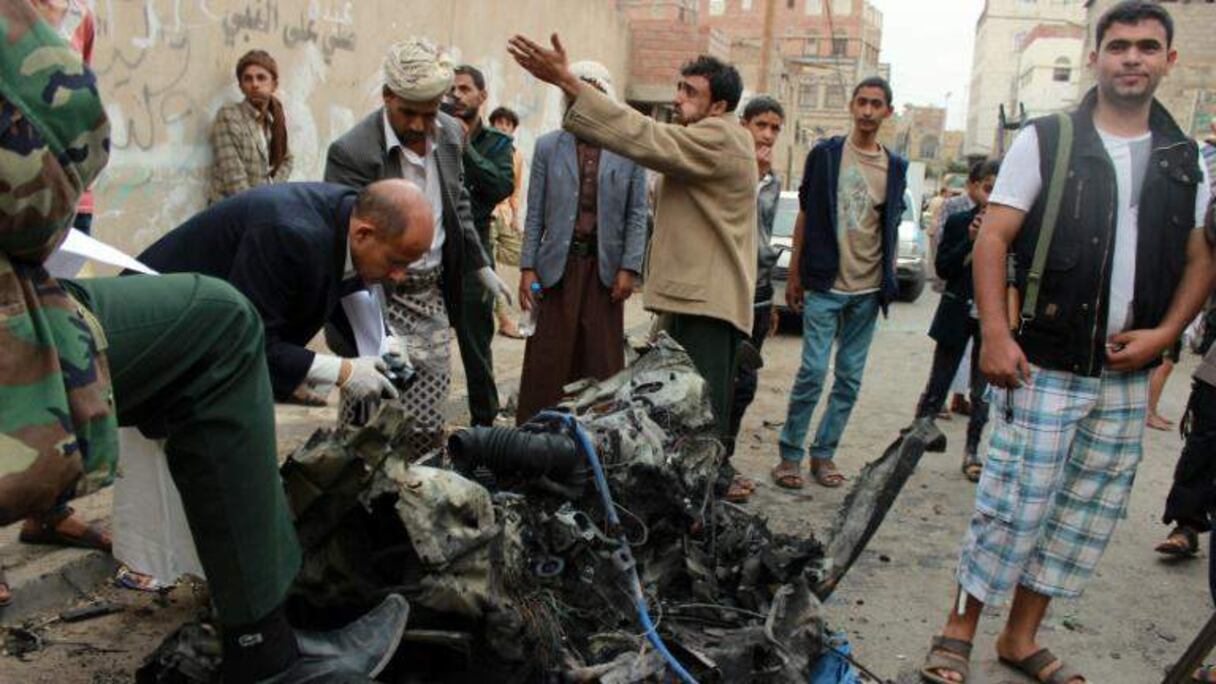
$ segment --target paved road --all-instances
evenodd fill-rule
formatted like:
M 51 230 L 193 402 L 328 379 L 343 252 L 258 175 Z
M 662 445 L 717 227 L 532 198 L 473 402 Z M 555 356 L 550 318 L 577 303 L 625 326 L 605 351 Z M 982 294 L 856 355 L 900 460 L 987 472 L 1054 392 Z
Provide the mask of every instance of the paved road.
M 1087 593 L 1079 600 L 1057 602 L 1046 620 L 1041 642 L 1085 672 L 1091 682 L 1144 683 L 1161 681 L 1163 669 L 1179 655 L 1213 611 L 1206 583 L 1207 542 L 1202 559 L 1173 565 L 1160 561 L 1150 548 L 1167 532 L 1158 520 L 1181 443 L 1177 434 L 1147 431 L 1143 459 L 1126 521 L 1120 525 Z M 959 544 L 972 510 L 974 489 L 959 472 L 965 422 L 957 418 L 940 423 L 951 441 L 946 454 L 926 454 L 883 526 L 828 604 L 828 616 L 834 626 L 849 631 L 859 659 L 884 677 L 895 677 L 918 667 L 932 635 L 939 629 L 953 600 L 953 575 Z M 938 296 L 928 290 L 916 304 L 893 306 L 890 318 L 880 322 L 859 399 L 838 456 L 842 470 L 854 475 L 865 461 L 877 457 L 912 416 L 915 403 L 928 374 L 933 346 L 926 333 Z M 761 371 L 762 391 L 745 423 L 740 460 L 742 469 L 763 484 L 776 456 L 777 431 L 763 423 L 784 421 L 785 401 L 798 364 L 800 338 L 784 334 L 765 347 L 766 368 Z M 800 495 L 764 485 L 752 505 L 769 514 L 779 529 L 826 529 L 845 493 L 811 485 Z M 1028 681 L 996 663 L 992 645 L 1005 614 L 992 608 L 982 621 L 971 683 Z M 1197 358 L 1189 356 L 1178 366 L 1161 402 L 1164 415 L 1177 419 L 1184 407 Z
M 1177 435 L 1148 431 L 1145 442 L 1145 457 L 1126 522 L 1121 525 L 1086 597 L 1054 606 L 1043 631 L 1043 642 L 1082 669 L 1093 682 L 1139 683 L 1160 681 L 1164 667 L 1178 655 L 1213 610 L 1206 589 L 1206 559 L 1171 565 L 1159 561 L 1150 549 L 1166 530 L 1157 521 L 1180 445 Z M 859 659 L 887 679 L 910 674 L 942 621 L 952 599 L 952 573 L 961 535 L 972 509 L 973 489 L 957 470 L 964 424 L 956 419 L 942 424 L 951 441 L 948 454 L 928 454 L 875 538 L 826 607 L 833 627 L 849 631 Z M 912 415 L 914 404 L 928 373 L 932 347 L 925 334 L 937 297 L 928 291 L 917 304 L 893 306 L 890 318 L 880 323 L 859 401 L 838 455 L 842 469 L 849 475 L 880 453 Z M 825 531 L 845 492 L 814 487 L 795 494 L 768 485 L 767 473 L 775 457 L 779 422 L 784 420 L 785 402 L 798 362 L 800 338 L 784 333 L 766 345 L 759 395 L 744 423 L 737 463 L 761 484 L 751 506 L 769 517 L 780 531 Z M 95 646 L 122 648 L 123 654 L 72 654 L 64 646 L 34 657 L 28 665 L 0 657 L 0 681 L 71 683 L 126 680 L 137 663 L 194 603 L 188 592 L 177 592 L 175 604 L 165 610 L 142 600 L 143 612 L 96 620 L 83 635 L 78 630 L 60 637 L 85 638 Z M 1003 614 L 994 608 L 982 623 L 972 683 L 1027 682 L 996 664 L 991 647 Z M 332 409 L 279 408 L 281 453 L 286 453 L 315 429 L 332 421 Z M 500 337 L 495 340 L 495 366 L 505 388 L 517 383 L 524 344 Z M 1178 418 L 1185 402 L 1195 359 L 1188 356 L 1178 368 L 1161 403 L 1165 415 Z M 28 550 L 14 548 L 15 527 L 0 532 L 0 558 L 8 565 Z M 649 320 L 636 301 L 629 302 L 627 326 L 637 330 Z M 85 508 L 92 517 L 104 516 L 109 499 L 92 497 Z M 457 418 L 462 411 L 458 398 L 450 407 Z

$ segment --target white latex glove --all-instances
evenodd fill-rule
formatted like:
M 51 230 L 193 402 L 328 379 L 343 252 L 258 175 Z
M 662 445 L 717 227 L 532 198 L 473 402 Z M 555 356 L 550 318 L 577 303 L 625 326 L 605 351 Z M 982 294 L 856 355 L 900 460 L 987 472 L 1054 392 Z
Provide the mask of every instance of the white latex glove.
M 398 398 L 398 392 L 383 372 L 388 369 L 383 359 L 376 357 L 359 357 L 351 360 L 351 373 L 344 383 L 339 385 L 343 391 L 356 399 L 379 397 L 386 395 L 392 398 Z
M 385 351 L 386 364 L 391 370 L 395 370 L 406 375 L 413 375 L 415 370 L 408 355 L 408 351 L 407 338 L 389 335 L 385 339 Z M 404 366 L 405 371 L 400 370 Z
M 492 268 L 487 266 L 480 269 L 477 273 L 478 278 L 485 288 L 497 297 L 503 299 L 509 306 L 513 304 L 513 299 L 510 290 Z

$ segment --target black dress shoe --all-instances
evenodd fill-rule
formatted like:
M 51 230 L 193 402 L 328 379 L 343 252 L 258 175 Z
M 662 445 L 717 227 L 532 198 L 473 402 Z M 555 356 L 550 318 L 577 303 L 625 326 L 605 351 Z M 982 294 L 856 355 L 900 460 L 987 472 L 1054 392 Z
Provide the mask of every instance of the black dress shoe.
M 395 652 L 404 632 L 409 614 L 409 604 L 401 595 L 391 594 L 375 609 L 341 629 L 325 632 L 296 631 L 296 635 L 300 656 L 288 669 L 260 682 L 260 684 L 300 684 L 328 682 L 369 682 L 385 668 Z

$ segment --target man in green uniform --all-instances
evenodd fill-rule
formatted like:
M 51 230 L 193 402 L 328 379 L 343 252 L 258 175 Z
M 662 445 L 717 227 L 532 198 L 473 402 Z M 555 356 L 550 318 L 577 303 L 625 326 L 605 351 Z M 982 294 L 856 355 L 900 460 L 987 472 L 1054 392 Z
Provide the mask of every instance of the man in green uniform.
M 481 71 L 470 65 L 461 65 L 454 70 L 455 76 L 447 100 L 450 112 L 464 127 L 467 141 L 463 153 L 464 181 L 470 197 L 473 222 L 483 250 L 494 267 L 494 251 L 490 233 L 491 220 L 495 207 L 514 192 L 514 149 L 511 137 L 483 124 L 481 110 L 487 98 L 485 79 Z M 457 339 L 466 377 L 470 415 L 472 425 L 491 425 L 499 409 L 499 400 L 493 372 L 491 345 L 494 334 L 494 294 L 478 285 L 476 273 L 466 273 L 460 324 L 456 326 Z
M 39 20 L 27 0 L 0 0 L 0 32 L 7 37 L 0 48 L 0 525 L 49 509 L 68 492 L 83 495 L 111 482 L 117 455 L 117 426 L 130 424 L 165 440 L 165 450 L 210 587 L 222 633 L 226 682 L 306 682 L 377 673 L 391 656 L 403 630 L 408 608 L 401 597 L 392 597 L 370 614 L 339 632 L 296 634 L 284 618 L 283 600 L 300 564 L 300 554 L 276 467 L 273 405 L 258 313 L 231 285 L 198 275 L 140 276 L 59 282 L 47 274 L 42 262 L 57 248 L 73 218 L 77 200 L 106 164 L 109 128 L 92 73 L 51 27 Z

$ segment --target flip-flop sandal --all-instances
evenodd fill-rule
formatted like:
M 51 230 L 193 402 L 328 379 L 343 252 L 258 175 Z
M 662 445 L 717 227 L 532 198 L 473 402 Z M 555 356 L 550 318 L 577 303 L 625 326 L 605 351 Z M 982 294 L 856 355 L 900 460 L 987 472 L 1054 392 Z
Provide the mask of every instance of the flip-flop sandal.
M 14 599 L 13 592 L 2 567 L 0 567 L 0 586 L 3 590 L 3 593 L 0 593 L 0 607 L 4 607 L 10 605 Z
M 1197 669 L 1192 676 L 1193 681 L 1205 684 L 1211 684 L 1216 682 L 1216 666 L 1210 665 L 1204 665 Z
M 805 488 L 805 482 L 801 474 L 796 471 L 783 470 L 778 467 L 772 470 L 771 475 L 774 482 L 777 486 L 782 488 L 799 490 Z
M 818 485 L 828 488 L 837 488 L 842 486 L 847 479 L 843 474 L 836 470 L 834 466 L 828 467 L 822 465 L 818 466 L 812 465 L 811 470 L 811 474 Z
M 934 684 L 965 684 L 969 674 L 969 661 L 972 649 L 972 644 L 966 641 L 942 636 L 935 636 L 932 640 L 930 649 L 920 670 L 920 675 L 923 681 L 930 682 Z M 953 672 L 961 676 L 961 680 L 950 680 L 941 676 L 941 671 L 948 671 Z
M 39 530 L 31 532 L 24 529 L 19 533 L 19 541 L 29 544 L 95 549 L 110 553 L 112 549 L 112 543 L 107 541 L 104 535 L 93 525 L 87 525 L 83 533 L 78 536 L 67 535 L 57 529 L 58 524 L 76 513 L 70 508 L 68 514 L 53 523 L 39 520 Z
M 732 481 L 727 493 L 723 496 L 723 500 L 733 503 L 745 503 L 749 500 L 753 490 L 744 487 L 736 481 Z
M 1046 647 L 1019 661 L 1015 661 L 998 656 L 1000 662 L 1021 672 L 1040 684 L 1067 684 L 1074 680 L 1089 682 L 1081 673 L 1058 658 Z M 1039 674 L 1046 668 L 1055 663 L 1060 663 L 1059 667 L 1044 679 L 1039 678 Z
M 1192 558 L 1196 556 L 1199 550 L 1198 533 L 1193 529 L 1179 524 L 1170 533 L 1166 541 L 1156 546 L 1155 551 L 1164 555 L 1181 558 Z M 1180 545 L 1172 541 L 1179 535 L 1183 538 L 1184 544 Z
M 961 468 L 961 471 L 968 480 L 974 483 L 979 481 L 982 473 L 983 465 L 976 454 L 967 453 L 964 457 Z

